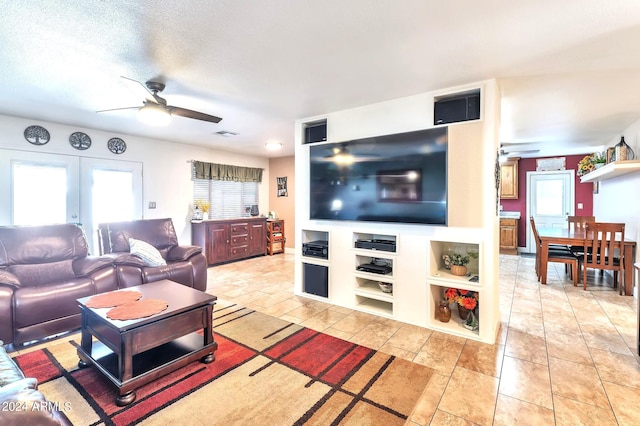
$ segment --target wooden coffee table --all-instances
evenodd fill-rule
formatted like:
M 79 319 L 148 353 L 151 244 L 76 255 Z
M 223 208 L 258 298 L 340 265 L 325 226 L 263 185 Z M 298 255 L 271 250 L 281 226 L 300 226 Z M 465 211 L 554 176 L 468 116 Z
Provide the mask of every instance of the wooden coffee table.
M 93 309 L 85 306 L 90 297 L 78 299 L 82 317 L 81 336 L 81 345 L 78 349 L 79 367 L 93 365 L 112 382 L 118 387 L 119 395 L 116 399 L 116 405 L 123 406 L 135 401 L 136 396 L 135 389 L 196 360 L 206 363 L 214 361 L 214 353 L 218 345 L 213 339 L 212 324 L 212 311 L 217 297 L 168 280 L 163 280 L 124 289 L 142 292 L 142 299 L 162 299 L 168 302 L 168 309 L 146 318 L 130 320 L 111 320 L 105 316 L 110 308 Z M 198 330 L 203 330 L 204 337 Z

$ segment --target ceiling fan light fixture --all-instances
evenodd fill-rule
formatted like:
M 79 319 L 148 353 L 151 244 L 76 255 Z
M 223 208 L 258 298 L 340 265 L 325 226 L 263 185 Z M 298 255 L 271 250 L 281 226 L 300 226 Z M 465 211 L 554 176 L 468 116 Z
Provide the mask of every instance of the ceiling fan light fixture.
M 139 120 L 147 124 L 154 126 L 164 126 L 168 125 L 171 120 L 171 116 L 168 110 L 162 106 L 154 103 L 144 102 L 146 104 L 139 108 L 138 116 Z

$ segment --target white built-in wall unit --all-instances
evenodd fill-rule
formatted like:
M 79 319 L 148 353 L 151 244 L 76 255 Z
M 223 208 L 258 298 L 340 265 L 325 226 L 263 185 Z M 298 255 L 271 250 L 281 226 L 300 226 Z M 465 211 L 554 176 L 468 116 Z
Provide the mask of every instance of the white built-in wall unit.
M 488 343 L 494 343 L 500 323 L 499 300 L 499 219 L 497 211 L 496 164 L 499 145 L 499 87 L 494 79 L 398 99 L 298 120 L 295 124 L 296 148 L 295 163 L 297 192 L 296 201 L 296 229 L 295 294 L 309 298 Z M 446 182 L 448 190 L 446 225 L 433 225 L 351 220 L 310 219 L 310 161 L 311 147 L 358 139 L 446 127 L 448 137 Z M 480 119 L 434 126 L 434 101 L 451 94 L 479 91 L 481 96 Z M 446 289 L 451 287 L 476 291 L 479 295 L 478 311 L 479 329 L 473 330 L 464 327 L 453 305 L 451 322 L 439 322 L 437 309 Z M 445 267 L 441 255 L 452 252 L 471 253 L 472 259 L 468 267 L 471 277 L 477 275 L 479 281 L 470 280 L 470 276 L 454 276 Z M 327 126 L 327 140 L 305 144 L 308 125 L 325 121 Z M 328 240 L 328 257 L 302 255 L 303 243 Z M 317 291 L 308 289 L 308 279 L 317 287 L 318 270 L 307 265 L 322 266 L 327 274 L 328 296 L 319 296 Z M 395 252 L 355 246 L 358 240 L 382 240 L 395 242 Z M 391 266 L 391 273 L 381 274 L 358 270 L 359 266 L 372 263 Z M 392 284 L 392 293 L 382 292 L 378 282 Z M 347 184 L 348 190 L 359 191 L 364 184 Z M 375 177 L 364 176 L 371 181 L 370 185 L 376 185 Z

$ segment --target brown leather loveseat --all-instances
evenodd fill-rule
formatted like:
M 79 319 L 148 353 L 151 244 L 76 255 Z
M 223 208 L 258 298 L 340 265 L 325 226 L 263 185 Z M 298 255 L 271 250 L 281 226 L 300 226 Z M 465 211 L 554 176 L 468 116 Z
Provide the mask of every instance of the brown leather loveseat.
M 180 245 L 171 218 L 106 223 L 100 224 L 98 228 L 101 254 L 113 257 L 121 288 L 166 279 L 174 281 L 201 291 L 205 291 L 207 284 L 207 262 L 200 246 Z M 133 255 L 136 247 L 141 245 L 145 246 L 146 250 L 140 250 Z M 148 259 L 142 254 L 148 254 L 147 250 L 156 252 Z
M 89 256 L 87 242 L 82 228 L 74 224 L 25 227 L 0 227 L 0 340 L 17 345 L 67 331 L 80 328 L 80 312 L 76 299 L 99 293 L 118 289 L 117 279 L 111 259 L 93 256 Z

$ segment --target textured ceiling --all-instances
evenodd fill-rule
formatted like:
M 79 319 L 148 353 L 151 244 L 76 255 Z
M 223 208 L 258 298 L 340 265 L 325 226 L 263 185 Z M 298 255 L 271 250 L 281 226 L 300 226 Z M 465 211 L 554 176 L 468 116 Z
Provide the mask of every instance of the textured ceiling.
M 455 0 L 447 1 L 407 0 L 218 0 L 214 1 L 118 0 L 7 0 L 0 9 L 0 114 L 15 116 L 200 145 L 244 153 L 270 156 L 293 155 L 293 123 L 295 119 L 497 77 L 503 92 L 501 138 L 506 146 L 543 147 L 539 153 L 552 155 L 585 152 L 612 139 L 640 117 L 640 2 L 636 0 L 605 2 L 601 0 Z M 96 110 L 142 105 L 144 90 L 119 76 L 140 80 L 160 79 L 168 85 L 162 94 L 170 104 L 223 117 L 219 125 L 176 117 L 168 127 L 152 128 L 138 122 L 135 110 L 100 113 Z M 274 154 L 264 151 L 265 141 L 280 140 L 286 149 Z M 215 134 L 219 129 L 239 133 L 230 139 Z

